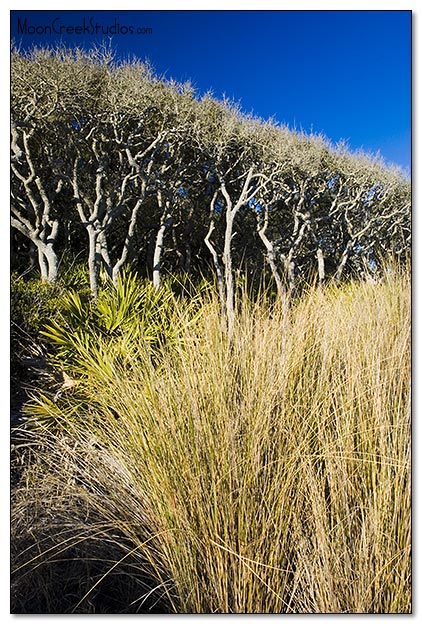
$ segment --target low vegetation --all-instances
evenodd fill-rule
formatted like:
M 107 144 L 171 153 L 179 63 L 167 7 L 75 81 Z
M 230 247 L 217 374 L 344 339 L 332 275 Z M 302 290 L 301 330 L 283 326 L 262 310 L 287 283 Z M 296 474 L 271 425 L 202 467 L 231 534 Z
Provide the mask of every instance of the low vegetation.
M 407 613 L 411 612 L 410 387 L 410 280 L 407 271 L 392 270 L 378 282 L 365 281 L 310 287 L 292 303 L 264 292 L 253 300 L 244 292 L 238 298 L 231 339 L 222 329 L 220 299 L 211 288 L 203 288 L 196 297 L 182 295 L 189 286 L 179 286 L 179 294 L 164 283 L 156 293 L 129 276 L 121 277 L 116 290 L 100 292 L 97 304 L 71 293 L 63 300 L 60 317 L 43 330 L 51 345 L 51 364 L 74 381 L 67 388 L 39 391 L 26 406 L 27 422 L 13 433 L 12 560 L 12 610 L 16 613 Z

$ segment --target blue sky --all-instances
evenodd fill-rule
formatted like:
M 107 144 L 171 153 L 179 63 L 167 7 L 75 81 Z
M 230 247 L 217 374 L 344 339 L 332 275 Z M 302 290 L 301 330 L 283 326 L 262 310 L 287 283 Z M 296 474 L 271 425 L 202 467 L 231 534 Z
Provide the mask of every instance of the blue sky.
M 380 151 L 383 157 L 409 171 L 411 155 L 411 11 L 220 11 L 50 11 L 11 11 L 11 35 L 24 49 L 32 45 L 53 45 L 59 42 L 86 47 L 110 38 L 110 32 L 117 30 L 112 36 L 112 45 L 119 57 L 135 56 L 149 59 L 158 74 L 184 81 L 189 79 L 201 94 L 210 89 L 220 99 L 224 94 L 240 103 L 243 110 L 265 118 L 273 117 L 280 122 L 305 131 L 323 132 L 333 142 L 345 138 L 352 149 L 362 148 L 369 152 Z M 137 33 L 138 29 L 153 29 L 147 34 Z M 73 34 L 65 33 L 73 28 Z

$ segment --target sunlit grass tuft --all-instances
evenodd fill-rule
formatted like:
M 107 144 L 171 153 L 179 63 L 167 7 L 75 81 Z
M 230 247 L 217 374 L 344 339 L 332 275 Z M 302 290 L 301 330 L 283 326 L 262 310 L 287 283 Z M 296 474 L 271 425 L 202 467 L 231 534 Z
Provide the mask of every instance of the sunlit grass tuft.
M 221 329 L 218 300 L 208 297 L 192 323 L 179 323 L 177 338 L 163 345 L 158 360 L 142 340 L 130 344 L 130 359 L 115 356 L 112 341 L 77 358 L 76 372 L 83 378 L 75 391 L 55 402 L 41 398 L 33 409 L 32 431 L 17 453 L 23 472 L 14 497 L 13 522 L 15 585 L 23 603 L 27 577 L 49 597 L 55 582 L 52 562 L 84 543 L 77 562 L 85 561 L 86 574 L 65 601 L 67 612 L 100 609 L 92 598 L 113 578 L 120 588 L 127 612 L 152 608 L 179 613 L 410 613 L 410 279 L 395 275 L 378 284 L 363 283 L 312 289 L 289 309 L 281 302 L 272 305 L 243 298 L 230 347 Z M 69 562 L 69 576 L 76 573 Z M 179 318 L 187 318 L 181 306 Z

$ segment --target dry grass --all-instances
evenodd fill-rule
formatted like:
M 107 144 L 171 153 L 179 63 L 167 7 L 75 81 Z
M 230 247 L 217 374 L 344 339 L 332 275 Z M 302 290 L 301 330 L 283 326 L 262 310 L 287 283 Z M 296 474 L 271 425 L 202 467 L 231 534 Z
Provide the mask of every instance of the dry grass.
M 199 322 L 188 327 L 181 339 L 152 360 L 144 344 L 133 345 L 123 360 L 100 349 L 85 356 L 85 377 L 76 392 L 53 404 L 45 398 L 32 408 L 34 425 L 16 452 L 21 477 L 15 489 L 12 529 L 15 611 L 78 612 L 160 610 L 181 613 L 405 613 L 411 612 L 410 559 L 410 282 L 406 276 L 391 275 L 381 283 L 312 289 L 290 309 L 242 300 L 230 349 L 221 330 L 218 301 L 205 301 Z M 70 589 L 53 596 L 59 584 Z M 120 600 L 103 600 L 111 595 L 111 587 Z

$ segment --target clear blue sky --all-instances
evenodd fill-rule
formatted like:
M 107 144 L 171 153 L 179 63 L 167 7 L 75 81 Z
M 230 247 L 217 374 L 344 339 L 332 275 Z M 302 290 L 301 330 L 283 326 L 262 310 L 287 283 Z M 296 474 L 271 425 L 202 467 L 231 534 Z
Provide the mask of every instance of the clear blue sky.
M 34 45 L 53 45 L 59 42 L 88 48 L 93 44 L 108 41 L 112 32 L 112 46 L 120 58 L 134 55 L 142 59 L 148 58 L 158 74 L 184 81 L 189 79 L 200 93 L 211 89 L 216 97 L 227 96 L 240 102 L 243 110 L 265 118 L 272 117 L 283 123 L 307 131 L 322 132 L 333 141 L 346 139 L 352 149 L 362 148 L 370 152 L 380 151 L 383 157 L 409 171 L 411 155 L 411 11 L 172 11 L 11 11 L 11 37 L 24 48 Z M 153 29 L 149 34 L 137 33 L 138 29 Z

